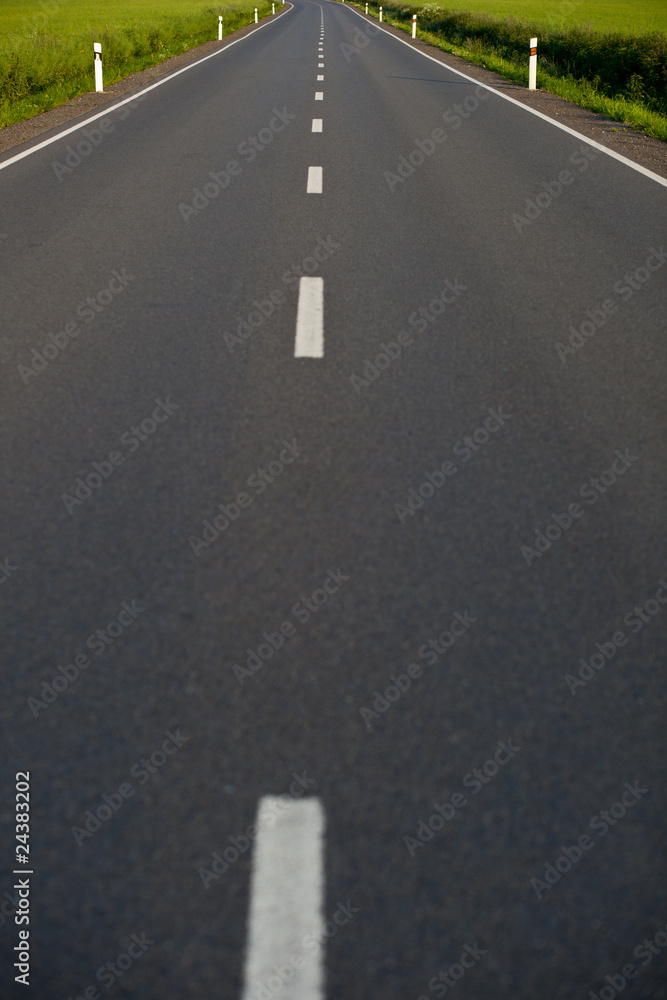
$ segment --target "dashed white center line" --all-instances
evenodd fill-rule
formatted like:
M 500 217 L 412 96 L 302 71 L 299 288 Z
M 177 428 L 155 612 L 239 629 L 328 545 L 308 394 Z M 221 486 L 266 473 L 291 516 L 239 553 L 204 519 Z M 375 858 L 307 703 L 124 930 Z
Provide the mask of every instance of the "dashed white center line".
M 324 63 L 318 63 L 318 68 L 324 68 Z
M 323 100 L 323 92 L 316 92 L 315 95 L 314 99 L 317 100 Z
M 313 133 L 317 132 L 321 133 L 323 130 L 323 119 L 312 119 L 312 131 Z
M 324 870 L 323 857 L 324 815 L 320 800 L 313 798 L 292 802 L 285 807 L 278 796 L 266 796 L 261 799 L 258 811 L 256 841 L 254 846 L 243 1000 L 256 1000 L 260 984 L 273 1000 L 324 1000 L 323 949 L 304 955 L 302 939 L 323 923 Z M 290 965 L 295 973 L 286 980 L 276 974 L 276 970 L 284 967 L 296 955 L 302 958 L 301 967 Z
M 305 357 L 322 358 L 324 353 L 323 320 L 323 277 L 300 277 L 294 357 Z
M 308 170 L 307 185 L 307 193 L 322 193 L 323 183 L 323 168 L 320 166 L 309 166 Z
M 322 81 L 324 80 L 324 76 L 322 75 L 317 75 L 317 81 Z

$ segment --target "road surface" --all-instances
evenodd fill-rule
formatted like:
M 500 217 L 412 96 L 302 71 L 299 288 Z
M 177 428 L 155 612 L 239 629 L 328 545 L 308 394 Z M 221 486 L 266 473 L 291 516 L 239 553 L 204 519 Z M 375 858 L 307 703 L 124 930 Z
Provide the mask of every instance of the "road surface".
M 232 1000 L 413 1000 L 449 995 L 470 1000 L 664 998 L 667 909 L 664 888 L 664 662 L 667 585 L 665 550 L 665 182 L 429 59 L 337 2 L 298 0 L 284 14 L 229 47 L 119 104 L 0 159 L 2 452 L 3 754 L 3 997 Z M 17 773 L 29 772 L 29 840 L 16 841 L 14 808 Z M 29 986 L 14 981 L 12 963 L 29 948 Z

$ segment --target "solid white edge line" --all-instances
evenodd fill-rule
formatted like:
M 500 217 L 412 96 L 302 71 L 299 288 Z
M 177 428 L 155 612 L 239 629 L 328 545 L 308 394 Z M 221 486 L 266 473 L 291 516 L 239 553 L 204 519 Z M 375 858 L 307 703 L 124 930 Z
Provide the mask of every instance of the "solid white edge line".
M 324 354 L 323 301 L 323 277 L 304 276 L 300 278 L 297 314 L 294 357 L 322 358 Z
M 183 73 L 200 65 L 204 62 L 221 54 L 239 42 L 248 38 L 257 31 L 267 27 L 275 21 L 260 25 L 248 34 L 201 58 L 169 74 L 162 79 L 133 93 L 131 97 L 126 98 L 116 103 L 105 105 L 104 110 L 60 132 L 20 153 L 0 162 L 0 171 L 14 163 L 84 127 L 112 112 L 126 104 L 136 100 L 141 96 L 166 83 Z M 294 9 L 293 4 L 289 3 L 287 10 Z
M 314 118 L 312 121 L 312 127 L 311 131 L 314 133 L 321 133 L 323 130 L 323 119 L 318 119 Z
M 307 185 L 307 193 L 314 193 L 321 194 L 323 187 L 323 168 L 320 166 L 309 166 L 308 170 Z
M 487 84 L 479 81 L 433 57 L 412 45 L 407 41 L 390 33 L 377 22 L 373 21 L 381 31 L 397 41 L 405 45 L 429 60 L 476 85 L 480 86 L 529 113 L 534 115 L 563 131 L 586 143 L 667 188 L 667 179 L 656 174 L 647 168 L 602 145 L 569 127 L 549 117 L 543 113 L 499 91 Z M 367 23 L 366 19 L 354 9 L 345 5 L 345 9 L 355 14 Z
M 283 805 L 280 796 L 262 796 L 258 807 L 255 844 L 253 849 L 247 945 L 245 958 L 243 1000 L 256 1000 L 260 986 L 276 1000 L 324 1000 L 324 948 L 305 955 L 302 941 L 323 925 L 325 880 L 324 863 L 325 816 L 320 800 L 313 797 Z M 276 975 L 276 970 L 286 966 L 292 957 L 299 955 L 303 962 L 289 966 L 293 973 L 286 979 Z M 276 989 L 273 985 L 276 979 L 280 985 Z

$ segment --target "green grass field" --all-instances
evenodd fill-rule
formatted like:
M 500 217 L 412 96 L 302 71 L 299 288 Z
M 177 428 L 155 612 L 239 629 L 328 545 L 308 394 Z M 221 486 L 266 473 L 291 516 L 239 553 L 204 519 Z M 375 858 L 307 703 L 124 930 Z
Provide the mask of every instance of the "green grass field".
M 213 7 L 213 3 L 201 0 L 98 0 L 0 0 L 0 46 L 4 47 L 10 39 L 20 40 L 38 33 L 54 34 L 64 38 L 77 36 L 83 32 L 104 30 L 109 28 L 157 24 L 168 19 L 196 16 Z M 215 5 L 215 12 L 224 14 L 230 3 L 224 1 Z
M 135 72 L 218 37 L 218 15 L 222 14 L 225 35 L 252 21 L 257 6 L 260 18 L 271 12 L 271 0 L 224 0 L 213 5 L 207 0 L 81 0 L 0 0 L 0 127 L 29 118 L 64 102 L 77 95 L 94 89 L 93 41 L 102 42 L 105 87 Z
M 656 31 L 667 33 L 667 0 L 549 0 L 474 0 L 450 1 L 443 0 L 439 5 L 448 9 L 484 14 L 490 17 L 507 19 L 511 17 L 526 23 L 536 22 L 552 28 L 564 28 L 578 26 L 589 26 L 599 32 L 620 32 L 628 34 L 642 34 Z M 410 6 L 421 7 L 422 3 L 415 0 L 404 0 Z
M 165 19 L 198 14 L 213 7 L 211 3 L 192 0 L 99 0 L 0 0 L 0 48 L 11 38 L 19 39 L 29 37 L 35 30 L 65 37 L 72 37 L 82 32 L 133 24 L 156 24 Z M 441 5 L 450 9 L 470 11 L 500 18 L 513 17 L 526 23 L 537 22 L 551 26 L 589 25 L 598 31 L 617 31 L 641 34 L 651 31 L 667 32 L 667 0 L 544 0 L 455 0 Z M 230 3 L 215 4 L 214 13 L 223 13 Z M 421 7 L 421 3 L 415 2 L 410 5 Z

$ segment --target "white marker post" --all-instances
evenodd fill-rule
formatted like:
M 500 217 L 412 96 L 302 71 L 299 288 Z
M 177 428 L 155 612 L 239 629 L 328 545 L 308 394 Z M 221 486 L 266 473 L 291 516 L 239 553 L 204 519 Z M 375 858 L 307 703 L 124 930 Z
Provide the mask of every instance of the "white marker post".
M 272 14 L 275 14 L 275 3 L 272 3 Z
M 366 3 L 366 8 L 365 12 L 367 16 L 368 14 L 368 3 Z
M 414 16 L 413 14 L 412 34 L 412 38 L 415 39 L 416 37 L 416 26 L 417 18 L 416 13 Z
M 96 42 L 94 45 L 94 57 L 95 79 L 95 86 L 96 92 L 103 92 L 103 72 L 101 50 L 101 43 Z
M 528 89 L 532 90 L 536 90 L 536 76 L 537 54 L 537 38 L 530 38 L 529 74 L 529 78 Z
M 259 9 L 255 8 L 255 23 L 258 23 L 258 10 Z
M 219 19 L 218 40 L 222 40 L 223 36 L 223 18 L 220 14 Z
M 383 18 L 383 9 L 380 5 L 379 10 L 379 21 L 382 22 Z

